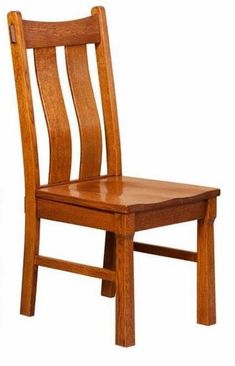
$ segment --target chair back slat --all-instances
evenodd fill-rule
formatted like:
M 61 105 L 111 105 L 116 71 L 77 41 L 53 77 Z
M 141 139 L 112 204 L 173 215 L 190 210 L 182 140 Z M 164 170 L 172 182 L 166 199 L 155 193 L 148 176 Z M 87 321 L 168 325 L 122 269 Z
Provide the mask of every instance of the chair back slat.
M 27 48 L 40 48 L 56 46 L 71 45 L 75 45 L 91 43 L 95 43 L 99 42 L 99 29 L 98 18 L 94 16 L 89 16 L 89 17 L 77 20 L 72 21 L 58 22 L 41 22 L 24 20 L 23 23 L 24 30 L 25 42 Z
M 100 175 L 102 156 L 102 140 L 101 127 L 88 67 L 87 43 L 93 43 L 95 47 L 103 114 L 106 146 L 107 168 L 108 175 L 116 176 L 121 175 L 121 152 L 116 101 L 109 44 L 108 33 L 104 8 L 98 7 L 92 9 L 92 15 L 84 19 L 64 22 L 39 22 L 23 20 L 19 12 L 10 12 L 8 18 L 19 109 L 23 150 L 24 154 L 25 176 L 27 191 L 35 192 L 40 183 L 36 137 L 31 92 L 30 77 L 28 68 L 27 49 L 33 47 L 36 75 L 48 130 L 50 149 L 49 184 L 56 184 L 70 180 L 72 157 L 72 142 L 69 121 L 62 92 L 57 63 L 56 46 L 64 46 L 68 78 L 78 122 L 80 132 L 81 152 L 79 178 L 85 179 Z M 31 171 L 35 173 L 33 177 L 29 176 Z
M 82 45 L 78 46 L 67 46 L 65 49 L 67 70 L 72 94 L 78 121 L 79 125 L 81 147 L 80 168 L 79 178 L 82 179 L 101 175 L 100 174 L 102 154 L 102 143 L 100 122 L 95 99 L 90 78 L 89 70 L 88 66 L 87 49 L 86 45 Z
M 49 48 L 39 48 L 34 50 L 35 65 L 37 80 L 48 129 L 50 145 L 50 156 L 49 179 L 49 183 L 57 183 L 67 181 L 70 179 L 71 164 L 71 157 L 72 153 L 70 128 L 68 118 L 62 93 L 57 66 L 56 55 L 56 50 L 53 46 Z

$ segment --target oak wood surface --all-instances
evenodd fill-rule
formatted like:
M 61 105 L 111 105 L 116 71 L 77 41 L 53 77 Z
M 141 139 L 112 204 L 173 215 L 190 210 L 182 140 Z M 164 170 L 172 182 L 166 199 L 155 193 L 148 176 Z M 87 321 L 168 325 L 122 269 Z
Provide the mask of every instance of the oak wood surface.
M 107 169 L 109 175 L 120 175 L 122 170 L 121 165 L 121 151 L 117 109 L 112 67 L 108 33 L 105 11 L 103 7 L 96 7 L 92 9 L 92 16 L 97 15 L 99 22 L 100 41 L 96 45 L 96 53 L 101 95 L 104 120 L 106 142 L 107 160 Z
M 81 205 L 84 206 L 125 213 L 148 210 L 172 206 L 201 201 L 219 195 L 219 189 L 183 184 L 136 178 L 120 176 L 121 177 L 107 177 L 107 178 L 62 185 L 50 187 L 50 186 L 42 188 L 37 191 L 37 196 L 41 198 Z
M 138 231 L 143 230 L 180 223 L 199 219 L 204 217 L 206 208 L 206 201 L 201 201 L 193 203 L 185 204 L 162 208 L 157 210 L 156 209 L 146 211 L 136 212 L 135 219 L 135 230 Z
M 109 231 L 115 231 L 115 224 L 114 226 L 115 219 L 113 213 L 82 207 L 77 206 L 73 205 L 69 205 L 62 203 L 53 201 L 38 199 L 37 202 L 37 214 L 38 218 L 42 218 L 50 220 L 65 222 L 78 225 L 86 226 Z
M 134 218 L 134 214 L 128 215 L 121 215 L 117 214 L 116 217 L 116 259 L 116 344 L 122 346 L 128 347 L 135 344 L 135 327 L 134 304 L 134 267 L 133 254 Z
M 95 99 L 90 78 L 86 45 L 81 45 L 79 46 L 65 47 L 67 70 L 74 103 L 79 125 L 81 147 L 80 168 L 79 178 L 81 179 L 88 178 L 100 175 L 102 152 L 102 143 L 100 122 Z
M 49 137 L 50 149 L 49 183 L 53 183 L 67 181 L 70 179 L 71 164 L 72 156 L 72 146 L 69 122 L 63 97 L 59 77 L 56 58 L 56 50 L 53 46 L 49 48 L 39 48 L 34 50 L 35 66 L 37 79 L 43 107 L 46 119 Z
M 24 258 L 23 263 L 22 287 L 21 294 L 21 299 L 20 314 L 28 316 L 33 316 L 35 311 L 36 294 L 37 288 L 37 283 L 38 269 L 35 265 L 34 260 L 35 256 L 38 255 L 39 251 L 40 227 L 40 219 L 38 219 L 36 215 L 36 211 L 33 211 L 33 207 L 27 203 L 30 207 L 26 207 L 25 228 Z
M 42 256 L 36 256 L 35 259 L 35 265 L 65 271 L 88 276 L 104 279 L 110 281 L 115 281 L 115 272 L 108 269 L 87 265 L 72 262 L 54 258 Z
M 37 282 L 37 269 L 34 265 L 34 258 L 37 254 L 39 249 L 39 240 L 40 222 L 36 215 L 36 198 L 35 194 L 36 190 L 39 186 L 39 173 L 36 135 L 34 123 L 34 116 L 31 90 L 24 36 L 22 24 L 22 18 L 20 12 L 12 12 L 8 14 L 8 22 L 10 27 L 14 25 L 15 39 L 12 40 L 11 47 L 16 86 L 20 123 L 22 142 L 25 179 L 25 209 L 26 213 L 25 222 L 24 262 L 22 280 L 21 313 L 30 316 L 34 314 Z
M 197 261 L 197 322 L 203 324 L 210 325 L 215 323 L 215 284 L 213 224 L 216 214 L 216 198 L 220 193 L 219 189 L 199 186 L 126 177 L 122 177 L 121 152 L 117 108 L 105 11 L 103 7 L 94 7 L 90 17 L 78 20 L 65 22 L 37 22 L 23 20 L 19 12 L 9 12 L 8 21 L 19 111 L 25 175 L 25 243 L 21 303 L 21 314 L 33 315 L 35 306 L 38 266 L 42 266 L 102 278 L 102 295 L 110 297 L 116 295 L 116 344 L 127 347 L 135 344 L 134 293 L 134 273 L 133 256 L 134 250 L 142 252 L 193 261 Z M 106 238 L 103 268 L 85 265 L 39 255 L 40 219 L 47 219 L 105 230 Z M 198 219 L 198 242 L 197 253 L 183 250 L 133 242 L 134 233 L 138 231 L 183 222 Z M 50 145 L 50 168 L 48 185 L 40 186 L 37 145 L 30 80 L 26 48 L 34 48 L 35 62 L 38 85 L 47 122 Z M 80 130 L 81 146 L 80 180 L 70 181 L 71 159 L 71 140 L 69 123 L 61 89 L 56 59 L 56 46 L 64 46 L 69 81 Z M 107 176 L 100 176 L 100 169 L 102 150 L 100 123 L 90 79 L 86 46 L 87 42 L 95 45 L 105 129 L 107 164 Z
M 162 247 L 164 246 L 145 244 L 147 243 L 134 242 L 134 250 L 138 252 L 146 253 L 155 255 L 164 256 L 172 258 L 181 259 L 183 260 L 197 262 L 197 253 L 195 252 L 183 250 L 167 247 Z
M 201 324 L 207 325 L 211 325 L 216 323 L 216 315 L 215 292 L 215 275 L 214 252 L 214 232 L 213 225 L 216 215 L 216 201 L 217 200 L 213 199 L 208 200 L 206 213 L 204 218 L 198 221 L 198 247 L 197 251 L 198 255 L 197 278 L 197 322 Z
M 25 179 L 25 186 L 26 200 L 30 200 L 34 206 L 36 201 L 35 192 L 39 185 L 39 175 L 38 156 L 36 135 L 31 87 L 29 73 L 28 61 L 26 51 L 25 41 L 21 14 L 18 12 L 10 12 L 8 15 L 8 22 L 9 26 L 14 28 L 15 36 L 18 42 L 11 42 L 11 48 L 14 71 L 18 105 L 20 123 L 22 147 L 23 149 L 23 156 Z
M 67 45 L 67 46 L 91 43 L 95 43 L 100 41 L 98 18 L 97 16 L 89 16 L 89 17 L 81 19 L 71 21 L 57 22 L 44 22 L 23 20 L 23 24 L 24 32 L 25 44 L 27 48 L 42 48 L 47 47 L 62 46 Z
M 106 268 L 110 269 L 115 271 L 116 265 L 115 261 L 116 255 L 115 256 L 116 250 L 116 239 L 115 234 L 116 233 L 107 231 L 106 233 L 105 240 L 105 245 L 104 256 L 103 267 Z M 114 297 L 116 292 L 116 286 L 115 282 L 107 281 L 103 280 L 102 282 L 101 291 L 101 295 L 103 296 L 110 297 Z

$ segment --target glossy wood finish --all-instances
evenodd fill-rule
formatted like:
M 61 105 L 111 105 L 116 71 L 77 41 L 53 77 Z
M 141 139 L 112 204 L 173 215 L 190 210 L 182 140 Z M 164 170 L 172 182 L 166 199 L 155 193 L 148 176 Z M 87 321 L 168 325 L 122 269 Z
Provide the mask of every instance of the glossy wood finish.
M 63 202 L 69 202 L 72 204 L 96 208 L 97 206 L 102 210 L 107 210 L 121 213 L 125 213 L 145 211 L 192 203 L 204 200 L 218 195 L 219 189 L 175 183 L 135 178 L 120 176 L 122 177 L 107 177 L 90 181 L 84 181 L 56 186 L 40 188 L 37 193 L 37 197 Z
M 216 215 L 216 199 L 208 200 L 207 208 L 205 217 L 198 221 L 198 250 L 197 248 L 198 255 L 197 278 L 197 287 L 198 291 L 197 304 L 197 322 L 201 324 L 207 325 L 211 325 L 216 323 L 216 315 L 215 292 L 215 276 L 214 253 L 214 232 L 213 225 Z
M 79 125 L 81 145 L 80 172 L 79 175 L 80 179 L 92 177 L 100 175 L 102 152 L 102 145 L 101 128 L 95 99 L 91 83 L 88 64 L 86 44 L 80 46 L 66 47 L 65 51 L 66 53 L 66 57 L 67 69 L 74 103 Z
M 116 102 L 105 11 L 102 7 L 92 8 L 92 16 L 84 19 L 61 23 L 23 21 L 20 12 L 10 12 L 8 18 L 21 128 L 25 176 L 25 246 L 21 306 L 21 314 L 34 315 L 38 266 L 73 272 L 103 279 L 101 294 L 108 297 L 116 296 L 116 344 L 127 347 L 135 344 L 134 295 L 134 276 L 133 253 L 136 251 L 197 262 L 198 304 L 198 323 L 209 325 L 215 323 L 215 293 L 214 270 L 213 233 L 216 198 L 220 193 L 218 189 L 191 185 L 126 177 L 121 176 L 121 153 Z M 39 255 L 40 218 L 106 230 L 105 250 L 103 268 L 85 265 Z M 198 220 L 198 253 L 182 250 L 133 242 L 133 238 L 136 231 L 184 222 L 192 220 Z M 48 185 L 40 186 L 39 176 L 38 157 L 31 90 L 26 49 L 34 48 L 35 62 L 38 84 L 47 122 L 50 144 L 50 168 Z M 81 145 L 80 180 L 70 181 L 71 157 L 71 140 L 69 123 L 61 89 L 56 59 L 56 46 L 65 46 L 65 55 L 69 80 L 80 131 Z M 102 149 L 100 122 L 90 79 L 86 47 L 87 43 L 95 43 L 105 128 L 108 176 L 100 176 Z
M 72 152 L 72 146 L 69 122 L 63 97 L 58 73 L 56 57 L 56 50 L 53 46 L 49 48 L 39 48 L 34 50 L 35 66 L 38 84 L 47 124 L 50 146 L 50 156 L 49 179 L 49 183 L 58 183 L 70 180 Z
M 43 48 L 47 47 L 68 46 L 91 43 L 96 43 L 100 41 L 98 18 L 97 16 L 91 16 L 86 18 L 77 20 L 61 22 L 43 22 L 23 20 L 23 24 L 25 44 L 27 48 Z

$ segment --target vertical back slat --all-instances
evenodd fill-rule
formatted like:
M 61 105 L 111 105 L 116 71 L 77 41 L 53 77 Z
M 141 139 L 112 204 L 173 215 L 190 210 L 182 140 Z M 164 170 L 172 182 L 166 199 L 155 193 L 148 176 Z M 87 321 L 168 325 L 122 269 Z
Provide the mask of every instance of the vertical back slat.
M 86 45 L 81 45 L 77 46 L 69 46 L 65 48 L 66 60 L 68 75 L 73 99 L 78 120 L 80 133 L 81 145 L 80 170 L 79 177 L 82 179 L 97 176 L 100 174 L 102 154 L 102 143 L 100 122 L 95 99 L 90 78 L 87 54 L 87 49 Z
M 35 64 L 36 73 L 40 94 L 47 123 L 50 145 L 50 158 L 49 179 L 49 183 L 58 183 L 70 180 L 72 147 L 70 129 L 69 123 L 63 97 L 58 73 L 56 57 L 56 50 L 53 46 L 48 48 L 39 48 L 34 50 Z
M 121 175 L 121 152 L 119 131 L 117 110 L 115 92 L 112 69 L 111 59 L 108 35 L 105 12 L 104 7 L 96 7 L 92 9 L 92 15 L 98 15 L 100 35 L 100 42 L 96 44 L 96 52 L 98 69 L 102 103 L 105 126 L 106 145 L 107 153 L 107 157 L 108 175 Z
M 31 31 L 37 29 L 37 35 L 30 47 L 35 47 L 34 52 L 36 74 L 39 89 L 48 129 L 50 148 L 49 184 L 54 184 L 70 180 L 72 153 L 72 146 L 70 128 L 60 83 L 56 57 L 56 45 L 61 44 L 56 34 L 56 44 L 52 43 L 49 47 L 45 37 L 47 29 L 55 31 L 53 23 L 46 23 L 22 21 L 20 13 L 12 12 L 9 16 L 9 22 L 11 34 L 13 58 L 16 78 L 18 100 L 21 122 L 21 129 L 24 157 L 26 186 L 34 193 L 40 184 L 39 177 L 38 157 L 31 90 L 29 76 L 25 41 Z M 80 130 L 81 144 L 80 179 L 98 176 L 100 173 L 102 154 L 102 143 L 100 122 L 90 79 L 86 45 L 80 43 L 87 42 L 86 33 L 93 32 L 89 42 L 95 42 L 98 71 L 104 119 L 107 157 L 107 175 L 121 175 L 121 153 L 117 110 L 107 27 L 104 8 L 98 7 L 92 9 L 92 16 L 81 31 L 81 22 L 77 21 L 57 23 L 55 29 L 69 29 L 65 35 L 62 31 L 62 44 L 66 35 L 66 44 L 65 42 L 67 70 Z M 47 46 L 43 48 L 39 42 L 43 38 Z M 90 23 L 91 28 L 87 27 Z

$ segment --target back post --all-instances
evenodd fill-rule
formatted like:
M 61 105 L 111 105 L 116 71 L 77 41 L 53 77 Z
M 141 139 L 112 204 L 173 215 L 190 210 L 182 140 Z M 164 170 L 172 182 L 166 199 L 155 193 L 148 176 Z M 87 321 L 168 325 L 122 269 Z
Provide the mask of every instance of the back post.
M 31 89 L 26 51 L 22 18 L 20 12 L 10 12 L 8 15 L 8 20 L 10 35 L 14 71 L 18 103 L 24 164 L 25 186 L 25 239 L 24 262 L 24 266 L 22 283 L 21 314 L 31 316 L 34 314 L 37 279 L 37 267 L 34 263 L 35 254 L 38 254 L 39 244 L 39 239 L 40 221 L 37 217 L 36 212 L 36 197 L 35 193 L 40 184 L 39 179 L 39 173 L 36 137 Z
M 107 160 L 107 169 L 108 175 L 118 176 L 122 175 L 121 154 L 120 136 L 119 132 L 118 119 L 115 90 L 113 76 L 111 57 L 107 26 L 105 10 L 103 7 L 96 7 L 92 9 L 92 15 L 97 15 L 99 20 L 100 42 L 96 44 L 96 53 L 102 104 L 105 128 Z M 111 270 L 115 269 L 116 252 L 115 239 L 114 233 L 106 232 L 104 256 L 103 263 L 103 267 Z M 114 297 L 116 292 L 116 286 L 114 282 L 102 280 L 101 293 L 103 296 Z
M 96 7 L 92 9 L 92 15 L 97 15 L 99 20 L 100 42 L 96 44 L 96 53 L 100 87 L 101 97 L 105 128 L 107 159 L 107 169 L 108 175 L 120 176 L 122 174 L 121 159 L 121 151 L 117 109 L 114 83 L 110 50 L 105 10 L 103 7 Z
M 39 185 L 39 174 L 38 157 L 34 117 L 32 95 L 31 90 L 29 73 L 25 42 L 22 16 L 20 12 L 10 12 L 8 15 L 8 20 L 10 36 L 13 63 L 17 96 L 19 114 L 23 155 L 25 179 L 25 185 L 26 201 L 35 197 L 35 192 Z

